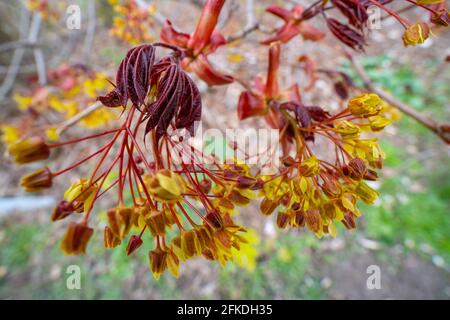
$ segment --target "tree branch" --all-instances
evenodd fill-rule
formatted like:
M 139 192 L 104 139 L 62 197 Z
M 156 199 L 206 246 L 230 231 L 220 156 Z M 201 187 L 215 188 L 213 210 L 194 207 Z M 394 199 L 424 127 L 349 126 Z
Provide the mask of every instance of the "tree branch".
M 76 124 L 76 123 L 92 113 L 98 109 L 103 106 L 98 100 L 97 102 L 96 102 L 85 109 L 78 113 L 73 117 L 63 122 L 57 129 L 58 135 L 62 134 L 65 131 L 72 126 Z

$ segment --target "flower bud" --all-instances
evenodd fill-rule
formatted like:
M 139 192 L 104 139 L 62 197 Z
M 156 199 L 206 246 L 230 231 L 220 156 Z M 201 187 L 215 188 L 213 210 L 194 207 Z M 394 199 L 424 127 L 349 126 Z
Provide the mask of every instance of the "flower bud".
M 295 215 L 295 225 L 298 227 L 304 227 L 305 225 L 306 218 L 304 212 L 302 211 L 297 211 Z
M 344 219 L 341 221 L 347 229 L 355 229 L 356 227 L 356 222 L 354 216 L 351 212 L 347 212 L 344 216 Z
M 107 248 L 114 248 L 119 245 L 121 244 L 121 239 L 116 236 L 113 232 L 109 226 L 106 226 L 104 230 L 104 246 Z
M 290 220 L 290 219 L 289 215 L 285 212 L 279 212 L 277 216 L 277 226 L 281 229 L 282 229 L 286 228 Z
M 164 169 L 159 171 L 152 177 L 148 179 L 148 188 L 150 193 L 156 197 L 159 201 L 168 202 L 174 202 L 178 201 L 182 198 L 182 194 L 185 190 L 185 184 L 180 174 Z
M 382 116 L 373 116 L 375 117 L 370 117 L 369 120 L 371 130 L 375 132 L 383 130 L 384 128 L 390 124 L 391 124 L 391 121 L 388 119 Z
M 160 276 L 165 270 L 167 266 L 167 252 L 164 251 L 160 248 L 158 247 L 154 250 L 149 252 L 149 257 L 150 269 L 154 277 L 154 278 L 158 280 Z
M 61 249 L 67 254 L 85 254 L 87 244 L 91 237 L 93 233 L 93 229 L 83 224 L 71 223 L 68 227 L 67 231 L 61 244 Z
M 19 164 L 23 164 L 30 163 L 36 161 L 48 159 L 50 154 L 50 150 L 48 146 L 45 142 L 41 137 L 32 137 L 21 141 L 14 144 L 9 147 L 9 154 L 13 157 L 15 162 Z
M 209 211 L 205 218 L 209 223 L 212 226 L 216 229 L 218 229 L 222 228 L 223 224 L 223 222 L 219 212 L 217 211 Z
M 359 158 L 354 158 L 349 161 L 349 162 L 343 169 L 343 173 L 348 176 L 355 180 L 361 180 L 364 176 L 366 174 L 367 170 L 366 166 L 363 160 Z
M 376 181 L 378 179 L 378 175 L 376 171 L 369 169 L 368 169 L 366 173 L 365 173 L 363 178 L 366 180 L 372 181 Z
M 255 185 L 258 181 L 257 179 L 250 177 L 242 176 L 238 176 L 236 184 L 237 188 L 244 189 L 249 189 Z
M 278 204 L 277 202 L 269 199 L 265 197 L 261 202 L 260 207 L 260 209 L 261 213 L 267 216 L 273 213 L 273 211 L 277 208 Z
M 342 121 L 341 121 L 336 125 L 336 129 L 338 133 L 343 137 L 341 138 L 348 140 L 355 139 L 359 138 L 361 130 L 360 127 L 348 121 L 344 120 Z
M 156 210 L 152 210 L 144 216 L 144 220 L 150 231 L 153 236 L 161 236 L 165 234 L 166 220 L 166 216 L 163 211 Z
M 302 161 L 299 167 L 299 170 L 302 175 L 303 176 L 307 177 L 311 177 L 317 175 L 320 171 L 320 163 L 317 157 L 313 156 L 311 157 L 306 159 Z
M 20 185 L 24 188 L 26 192 L 35 192 L 39 191 L 43 189 L 50 188 L 52 185 L 52 174 L 48 168 L 42 168 L 38 170 L 21 178 Z
M 142 239 L 138 236 L 134 235 L 132 235 L 129 240 L 126 251 L 128 256 L 140 247 L 143 243 Z
M 409 46 L 411 45 L 413 46 L 424 43 L 427 38 L 429 37 L 430 31 L 429 27 L 426 23 L 422 22 L 418 22 L 414 24 L 409 26 L 405 31 L 403 35 L 403 41 L 405 46 Z
M 75 210 L 73 203 L 66 200 L 62 200 L 56 207 L 53 212 L 51 218 L 52 221 L 56 221 L 61 220 L 73 213 Z
M 134 208 L 129 207 L 119 207 L 111 209 L 107 212 L 108 217 L 109 225 L 113 233 L 120 239 L 122 239 L 127 236 L 132 226 L 135 219 L 135 214 Z
M 382 109 L 382 100 L 377 94 L 371 93 L 366 93 L 368 94 L 363 94 L 355 97 L 351 99 L 348 103 L 348 108 L 351 113 L 356 116 L 365 116 L 363 117 L 372 116 L 378 114 Z
M 357 186 L 355 190 L 355 194 L 362 200 L 367 204 L 372 204 L 378 196 L 378 192 L 373 189 L 366 184 L 362 180 Z
M 201 254 L 203 250 L 202 250 L 200 241 L 199 241 L 197 233 L 192 230 L 188 230 L 190 231 L 186 231 L 181 234 L 181 248 L 186 258 L 187 257 L 188 258 Z
M 322 227 L 322 222 L 319 211 L 316 209 L 311 209 L 305 212 L 306 220 L 306 224 L 311 231 L 318 232 Z
M 85 178 L 81 178 L 72 184 L 67 190 L 64 194 L 65 201 L 66 200 L 74 203 L 74 206 L 77 212 L 83 212 L 83 210 L 88 209 L 91 205 L 94 200 L 97 189 L 97 184 L 93 184 Z
M 212 185 L 211 180 L 205 178 L 201 181 L 200 181 L 199 185 L 201 190 L 204 194 L 208 194 L 211 190 Z

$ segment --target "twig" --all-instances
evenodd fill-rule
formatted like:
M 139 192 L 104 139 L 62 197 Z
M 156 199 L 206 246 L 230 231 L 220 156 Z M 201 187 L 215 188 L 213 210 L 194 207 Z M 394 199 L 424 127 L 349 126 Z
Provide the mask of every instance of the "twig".
M 234 0 L 231 0 L 227 6 L 226 5 L 226 10 L 224 14 L 222 14 L 219 16 L 219 20 L 216 27 L 217 30 L 222 30 L 228 23 L 231 19 L 234 13 L 238 10 L 239 6 Z
M 4 43 L 0 45 L 0 52 L 2 51 L 6 51 L 19 48 L 20 47 L 29 47 L 33 48 L 39 45 L 36 43 L 32 43 L 28 41 L 15 40 L 17 41 L 12 41 Z
M 441 138 L 445 143 L 450 144 L 450 124 L 440 124 L 434 120 L 426 116 L 415 110 L 408 105 L 399 100 L 380 88 L 376 87 L 370 79 L 366 72 L 364 68 L 360 63 L 353 55 L 353 54 L 347 51 L 347 56 L 354 68 L 360 78 L 362 79 L 365 89 L 374 93 L 378 95 L 387 102 L 418 122 L 429 129 Z
M 254 1 L 252 0 L 247 0 L 246 5 L 246 28 L 249 28 L 254 25 L 257 25 L 256 20 L 254 13 Z
M 94 40 L 96 28 L 96 21 L 97 23 L 96 14 L 96 1 L 89 1 L 88 4 L 88 16 L 89 20 L 87 28 L 86 35 L 84 40 L 83 51 L 83 55 L 86 60 L 88 60 L 89 59 L 92 48 L 92 44 Z
M 74 125 L 78 122 L 98 109 L 103 106 L 98 100 L 97 102 L 96 102 L 85 109 L 78 113 L 73 117 L 65 121 L 61 124 L 57 130 L 59 136 L 61 134 L 69 128 Z
M 239 33 L 232 35 L 231 35 L 227 38 L 227 42 L 230 43 L 244 38 L 249 34 L 259 29 L 259 24 L 256 20 L 254 13 L 254 4 L 253 0 L 247 0 L 246 5 L 246 24 L 244 28 Z
M 40 85 L 46 85 L 47 83 L 47 73 L 45 63 L 45 58 L 43 52 L 41 48 L 35 48 L 33 51 L 36 67 L 38 75 L 38 81 Z
M 22 60 L 25 53 L 25 47 L 19 47 L 15 49 L 9 66 L 8 71 L 2 84 L 0 88 L 0 101 L 3 101 L 5 97 L 14 84 L 18 71 L 19 71 Z M 26 37 L 29 26 L 29 22 L 30 12 L 24 7 L 22 7 L 20 22 L 20 36 L 22 40 Z M 40 27 L 40 21 L 37 25 L 37 21 L 33 15 L 33 22 L 30 30 L 28 33 L 28 42 L 30 39 L 32 30 Z
M 254 24 L 244 29 L 238 33 L 231 35 L 227 38 L 227 43 L 230 43 L 244 38 L 251 33 L 259 29 L 259 25 L 258 24 Z

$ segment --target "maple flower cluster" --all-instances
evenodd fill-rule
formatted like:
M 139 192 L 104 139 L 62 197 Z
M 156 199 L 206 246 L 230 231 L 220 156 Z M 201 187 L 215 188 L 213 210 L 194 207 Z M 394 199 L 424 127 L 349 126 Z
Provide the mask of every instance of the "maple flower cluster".
M 195 123 L 201 120 L 202 100 L 196 84 L 187 72 L 191 72 L 210 85 L 225 85 L 234 81 L 233 77 L 216 70 L 208 61 L 208 56 L 227 41 L 215 29 L 224 0 L 207 0 L 197 27 L 192 34 L 177 32 L 168 19 L 160 32 L 161 42 L 136 46 L 127 52 L 117 69 L 114 87 L 107 88 L 103 77 L 81 66 L 65 67 L 56 70 L 50 78 L 54 86 L 65 88 L 59 93 L 40 88 L 29 95 L 16 96 L 16 100 L 26 109 L 47 112 L 49 108 L 70 115 L 81 90 L 91 99 L 96 99 L 105 106 L 83 120 L 87 125 L 116 110 L 121 111 L 121 124 L 113 129 L 66 141 L 59 141 L 47 132 L 47 140 L 34 130 L 16 132 L 10 128 L 3 128 L 10 155 L 18 165 L 49 159 L 54 149 L 63 149 L 89 141 L 96 141 L 97 150 L 66 167 L 54 169 L 43 167 L 23 177 L 20 183 L 26 191 L 34 192 L 51 187 L 55 179 L 91 162 L 91 172 L 71 184 L 52 213 L 51 221 L 71 220 L 61 244 L 62 250 L 68 254 L 84 254 L 94 231 L 89 222 L 100 197 L 112 193 L 117 195 L 117 203 L 106 212 L 106 224 L 103 229 L 103 240 L 105 248 L 114 248 L 126 242 L 126 253 L 130 255 L 142 248 L 145 241 L 149 245 L 148 257 L 152 274 L 157 278 L 166 270 L 178 277 L 180 263 L 199 256 L 224 264 L 228 261 L 239 261 L 251 241 L 247 229 L 239 224 L 235 217 L 239 207 L 257 203 L 263 216 L 275 215 L 278 228 L 307 228 L 319 237 L 326 235 L 335 236 L 337 223 L 353 230 L 359 215 L 358 203 L 373 204 L 378 195 L 368 182 L 376 180 L 383 163 L 384 154 L 373 135 L 389 125 L 395 113 L 389 105 L 374 93 L 362 93 L 349 99 L 346 108 L 332 115 L 326 108 L 304 104 L 298 84 L 294 84 L 283 90 L 278 83 L 282 44 L 300 34 L 304 39 L 318 41 L 325 35 L 305 21 L 319 14 L 325 17 L 332 33 L 344 43 L 355 49 L 363 49 L 364 41 L 358 30 L 365 28 L 367 6 L 371 4 L 384 8 L 390 1 L 319 1 L 308 8 L 297 6 L 290 11 L 276 6 L 269 7 L 268 11 L 284 20 L 285 24 L 263 43 L 269 45 L 267 76 L 258 76 L 239 97 L 237 111 L 239 120 L 255 117 L 263 118 L 268 126 L 279 131 L 280 165 L 273 173 L 262 173 L 261 166 L 248 166 L 244 159 L 235 158 L 226 163 L 214 155 L 208 155 L 208 165 L 203 160 L 205 155 L 185 137 L 195 136 Z M 413 31 L 409 26 L 403 39 L 406 44 L 417 44 L 426 38 L 425 26 L 420 25 Z M 325 16 L 329 2 L 349 19 L 350 27 Z M 445 9 L 440 1 L 416 1 L 416 5 L 432 10 L 433 15 Z M 317 143 L 334 152 L 324 157 L 314 150 Z

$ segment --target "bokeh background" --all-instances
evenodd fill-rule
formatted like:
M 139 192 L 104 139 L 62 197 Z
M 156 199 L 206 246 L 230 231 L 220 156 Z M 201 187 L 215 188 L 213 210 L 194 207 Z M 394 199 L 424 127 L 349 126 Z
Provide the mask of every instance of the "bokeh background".
M 128 258 L 123 247 L 109 252 L 103 248 L 101 232 L 95 232 L 86 256 L 68 258 L 59 249 L 59 242 L 67 222 L 51 223 L 49 217 L 52 209 L 73 177 L 57 181 L 57 186 L 50 191 L 36 194 L 26 194 L 17 186 L 20 176 L 29 171 L 13 164 L 6 154 L 4 144 L 0 146 L 0 299 L 291 299 L 450 299 L 450 175 L 449 148 L 432 133 L 407 116 L 402 116 L 400 120 L 386 130 L 381 139 L 387 158 L 379 181 L 375 186 L 381 195 L 374 206 L 361 206 L 363 215 L 358 221 L 358 230 L 350 232 L 341 228 L 336 238 L 317 239 L 313 234 L 300 230 L 278 231 L 272 218 L 261 218 L 256 206 L 244 208 L 238 218 L 253 229 L 254 250 L 248 255 L 256 257 L 240 265 L 230 264 L 223 268 L 217 264 L 197 259 L 182 265 L 179 280 L 165 273 L 159 281 L 154 280 L 149 270 L 146 249 Z M 401 41 L 402 28 L 389 19 L 382 21 L 381 30 L 373 30 L 369 37 L 371 43 L 365 54 L 357 55 L 373 82 L 413 108 L 442 122 L 450 121 L 450 66 L 446 59 L 450 54 L 450 33 L 442 29 L 422 46 L 405 49 Z M 87 0 L 71 1 L 49 1 L 62 15 L 58 18 L 42 21 L 37 39 L 48 69 L 64 64 L 82 63 L 113 78 L 118 63 L 131 45 L 112 36 L 110 30 L 116 13 L 107 0 L 95 1 L 95 13 Z M 356 83 L 362 83 L 342 54 L 342 49 L 330 34 L 324 42 L 318 43 L 302 42 L 298 37 L 283 48 L 283 61 L 292 61 L 282 66 L 282 81 L 285 85 L 295 80 L 304 88 L 309 81 L 303 71 L 295 66 L 296 58 L 304 53 L 314 57 L 320 68 L 338 69 L 349 74 Z M 256 32 L 248 36 L 247 40 L 219 49 L 211 58 L 217 67 L 248 81 L 266 68 L 266 48 L 256 43 L 266 35 Z M 242 89 L 237 83 L 228 87 L 208 88 L 198 80 L 204 99 L 204 125 L 208 127 L 263 126 L 254 120 L 238 123 L 235 108 L 238 96 Z M 0 0 L 0 86 L 6 78 L 18 45 L 9 45 L 20 39 L 20 23 L 25 1 Z M 161 1 L 150 1 L 159 15 L 148 26 L 149 34 L 157 39 L 160 27 L 157 18 L 168 17 L 184 31 L 191 32 L 200 13 L 202 1 Z M 29 80 L 37 75 L 34 51 L 24 46 L 25 51 L 11 89 L 0 102 L 0 124 L 11 124 L 24 115 L 13 98 L 14 92 L 26 90 Z M 320 78 L 312 90 L 303 93 L 304 101 L 333 110 L 343 105 L 336 97 L 332 81 Z M 245 23 L 245 0 L 227 1 L 220 24 L 221 31 L 227 35 L 237 33 Z M 255 16 L 269 26 L 276 26 L 279 21 L 263 14 L 265 6 L 271 3 L 288 5 L 313 1 L 263 1 L 254 2 Z M 65 8 L 69 4 L 79 4 L 83 20 L 80 30 L 67 30 Z M 76 264 L 82 270 L 81 290 L 66 289 L 67 267 Z M 382 287 L 379 291 L 366 289 L 367 269 L 371 265 L 380 266 Z M 55 156 L 52 161 L 66 161 L 76 157 L 80 150 L 74 149 Z M 86 132 L 85 128 L 75 126 L 64 132 L 63 139 L 80 136 Z M 406 15 L 412 22 L 418 19 L 418 13 L 413 10 Z M 109 206 L 106 200 L 97 216 Z M 324 25 L 317 18 L 317 26 Z

